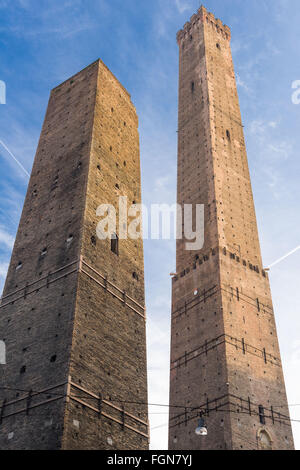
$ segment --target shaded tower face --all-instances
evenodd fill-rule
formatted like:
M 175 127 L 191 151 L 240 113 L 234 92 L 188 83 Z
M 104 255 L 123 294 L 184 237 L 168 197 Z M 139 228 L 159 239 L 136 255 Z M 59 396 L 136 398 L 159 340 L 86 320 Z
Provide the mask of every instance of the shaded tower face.
M 0 307 L 0 338 L 6 342 L 7 364 L 1 367 L 0 402 L 0 449 L 148 449 L 148 430 L 147 407 L 129 404 L 133 402 L 147 403 L 147 393 L 143 248 L 142 240 L 99 240 L 95 230 L 100 220 L 96 213 L 99 204 L 111 204 L 118 209 L 119 196 L 127 196 L 129 205 L 141 199 L 138 124 L 136 113 L 128 93 L 101 61 L 97 61 L 52 91 L 32 172 Z
M 186 406 L 186 409 L 170 408 L 169 449 L 294 449 L 268 277 L 262 265 L 254 206 L 230 44 L 230 30 L 203 7 L 198 11 L 177 35 L 180 56 L 179 65 L 178 184 L 178 204 L 205 204 L 205 242 L 201 251 L 186 251 L 185 240 L 177 241 L 177 275 L 173 278 L 170 401 L 171 406 Z M 200 410 L 204 410 L 208 436 L 196 436 L 195 431 Z

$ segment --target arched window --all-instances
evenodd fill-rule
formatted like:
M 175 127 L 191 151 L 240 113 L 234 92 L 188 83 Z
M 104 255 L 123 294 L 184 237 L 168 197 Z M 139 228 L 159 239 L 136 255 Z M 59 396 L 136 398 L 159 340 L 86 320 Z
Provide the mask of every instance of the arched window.
M 268 432 L 264 429 L 260 429 L 262 430 L 259 430 L 257 435 L 258 439 L 258 443 L 261 450 L 272 450 L 272 441 L 271 437 Z
M 118 256 L 119 254 L 119 241 L 118 237 L 116 233 L 113 233 L 111 236 L 111 251 Z

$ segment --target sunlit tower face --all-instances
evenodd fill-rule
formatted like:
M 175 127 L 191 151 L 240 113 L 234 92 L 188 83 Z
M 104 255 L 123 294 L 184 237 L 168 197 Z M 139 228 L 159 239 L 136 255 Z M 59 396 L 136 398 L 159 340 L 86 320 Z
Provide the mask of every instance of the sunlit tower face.
M 186 250 L 186 240 L 177 240 L 176 274 L 172 281 L 172 301 L 170 405 L 187 406 L 181 412 L 171 406 L 169 428 L 169 449 L 256 449 L 262 447 L 261 443 L 268 441 L 272 449 L 294 449 L 268 276 L 263 268 L 249 171 L 230 45 L 231 33 L 229 28 L 202 6 L 177 35 L 179 50 L 178 172 L 177 204 L 201 204 L 205 205 L 204 246 L 200 251 Z M 201 426 L 197 426 L 199 408 L 210 411 L 204 416 L 208 434 L 199 436 Z
M 117 449 L 148 449 L 147 405 L 137 408 L 133 403 L 147 403 L 147 388 L 143 246 L 143 240 L 119 239 L 118 235 L 104 240 L 98 237 L 96 228 L 98 224 L 97 208 L 102 204 L 110 204 L 117 209 L 120 196 L 127 196 L 130 201 L 141 202 L 141 193 L 138 119 L 129 94 L 102 62 L 98 60 L 71 78 L 52 90 L 31 176 L 0 307 L 0 331 L 6 345 L 6 360 L 0 386 L 0 449 L 84 449 L 88 450 Z

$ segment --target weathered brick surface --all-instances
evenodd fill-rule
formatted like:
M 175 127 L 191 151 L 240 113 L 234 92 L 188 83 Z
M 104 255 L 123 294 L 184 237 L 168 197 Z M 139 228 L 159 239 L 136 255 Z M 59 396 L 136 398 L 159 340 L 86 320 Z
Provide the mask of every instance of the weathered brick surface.
M 267 431 L 273 449 L 293 449 L 293 442 L 268 277 L 263 269 L 242 124 L 230 47 L 230 29 L 202 7 L 177 35 L 180 54 L 178 150 L 178 203 L 205 203 L 205 245 L 199 252 L 185 251 L 185 240 L 177 241 L 177 275 L 173 280 L 170 405 L 187 405 L 187 410 L 170 409 L 169 449 L 261 449 L 261 431 Z M 199 407 L 211 410 L 206 418 L 209 432 L 207 438 L 194 435 Z M 266 422 L 261 425 L 258 413 L 260 404 L 265 408 Z
M 145 330 L 143 245 L 141 240 L 119 240 L 119 257 L 111 251 L 110 240 L 99 240 L 96 235 L 97 218 L 96 209 L 102 202 L 118 206 L 118 195 L 128 196 L 128 204 L 141 202 L 138 123 L 135 109 L 127 92 L 101 61 L 97 61 L 52 91 L 34 163 L 0 308 L 0 338 L 5 340 L 7 347 L 7 364 L 0 379 L 0 406 L 6 399 L 0 431 L 0 449 L 144 449 L 148 448 L 147 429 L 147 407 L 126 403 L 122 410 L 122 402 L 147 402 L 146 349 Z M 101 275 L 108 278 L 107 289 Z M 102 396 L 102 416 L 98 413 Z M 28 390 L 33 390 L 32 398 L 28 397 Z

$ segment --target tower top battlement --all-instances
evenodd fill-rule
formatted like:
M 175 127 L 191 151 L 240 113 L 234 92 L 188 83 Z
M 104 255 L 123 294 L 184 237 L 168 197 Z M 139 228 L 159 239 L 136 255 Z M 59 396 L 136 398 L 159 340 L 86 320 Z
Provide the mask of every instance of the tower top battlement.
M 207 9 L 202 5 L 198 10 L 196 14 L 192 15 L 189 22 L 186 22 L 183 29 L 179 30 L 177 34 L 177 39 L 178 45 L 183 40 L 191 35 L 192 30 L 199 25 L 200 22 L 209 24 L 215 28 L 217 32 L 226 37 L 229 41 L 231 37 L 231 31 L 229 27 L 223 23 L 220 19 L 216 18 L 214 14 L 207 11 Z

